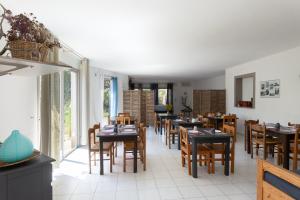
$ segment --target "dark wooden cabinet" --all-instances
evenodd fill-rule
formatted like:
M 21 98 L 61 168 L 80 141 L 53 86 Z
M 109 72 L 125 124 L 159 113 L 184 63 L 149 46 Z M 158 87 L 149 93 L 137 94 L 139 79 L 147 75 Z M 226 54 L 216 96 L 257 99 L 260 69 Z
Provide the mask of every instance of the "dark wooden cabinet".
M 51 184 L 52 180 L 52 166 L 51 162 L 56 161 L 48 156 L 41 155 L 40 157 L 31 161 L 21 164 L 17 166 L 5 168 L 0 169 L 0 199 L 3 200 L 52 200 L 52 188 Z
M 193 116 L 196 117 L 198 113 L 203 115 L 208 112 L 218 112 L 225 113 L 226 111 L 226 94 L 225 90 L 194 90 L 193 93 Z

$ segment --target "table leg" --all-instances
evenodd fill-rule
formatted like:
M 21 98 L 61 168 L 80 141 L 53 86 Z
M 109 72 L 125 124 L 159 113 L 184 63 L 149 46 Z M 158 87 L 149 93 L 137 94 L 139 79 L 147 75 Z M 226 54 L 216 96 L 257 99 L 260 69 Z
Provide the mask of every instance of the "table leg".
M 225 176 L 229 176 L 229 165 L 230 149 L 230 138 L 226 141 L 225 150 L 225 161 L 224 172 Z
M 197 153 L 198 155 L 197 146 L 197 142 L 194 138 L 192 141 L 192 174 L 193 178 L 198 178 L 197 171 Z
M 287 135 L 283 134 L 281 134 L 281 139 L 283 146 L 283 168 L 290 170 L 289 169 L 289 151 L 290 147 L 288 137 L 287 139 Z
M 217 131 L 219 124 L 218 120 L 215 120 L 215 128 Z
M 103 142 L 100 140 L 99 148 L 100 146 L 99 150 L 100 148 L 100 153 L 99 151 L 100 155 L 100 175 L 103 175 L 104 174 L 103 165 Z
M 250 132 L 247 127 L 246 131 L 247 137 L 246 138 L 247 152 L 249 154 L 251 154 L 251 150 L 250 139 Z
M 160 133 L 162 136 L 162 118 L 160 116 Z
M 178 130 L 178 150 L 181 150 L 180 137 L 180 130 L 176 129 Z
M 137 137 L 134 141 L 134 173 L 137 173 Z

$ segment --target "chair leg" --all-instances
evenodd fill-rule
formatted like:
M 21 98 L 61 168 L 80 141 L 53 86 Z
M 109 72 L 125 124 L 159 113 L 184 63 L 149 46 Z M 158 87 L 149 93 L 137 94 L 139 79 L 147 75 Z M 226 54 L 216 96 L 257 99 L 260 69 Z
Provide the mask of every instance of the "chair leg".
M 199 158 L 199 166 L 202 166 L 202 155 L 200 153 Z
M 113 146 L 112 146 L 109 151 L 110 161 L 110 171 L 112 174 L 112 167 L 113 161 L 112 154 L 112 150 Z
M 147 149 L 143 150 L 143 154 L 144 154 L 143 158 L 144 162 L 143 165 L 144 163 L 144 171 L 146 171 L 146 150 Z
M 168 141 L 169 139 L 169 149 L 171 149 L 171 138 L 170 133 L 168 139 L 169 137 Z
M 114 149 L 115 153 L 115 157 L 117 157 L 117 148 L 118 144 L 119 143 L 115 142 L 115 151 Z
M 298 153 L 293 152 L 295 153 L 293 153 L 292 162 L 293 162 L 292 167 L 293 171 L 296 171 L 297 170 L 298 158 Z
M 126 151 L 124 147 L 123 156 L 123 172 L 126 172 Z
M 250 149 L 251 153 L 251 157 L 253 160 L 253 144 L 251 142 L 250 146 L 251 145 Z
M 115 153 L 114 150 L 115 152 L 115 146 L 113 144 L 112 149 L 112 162 L 114 166 L 115 162 L 115 155 L 114 157 Z
M 265 145 L 263 148 L 263 159 L 266 160 L 267 156 L 267 147 Z
M 91 152 L 89 150 L 89 174 L 91 174 Z
M 182 163 L 182 167 L 186 166 L 185 165 L 185 158 L 183 154 L 181 156 Z
M 221 154 L 221 162 L 223 166 L 225 163 L 225 154 Z
M 95 151 L 93 155 L 94 159 L 94 166 L 96 166 L 96 153 Z
M 259 144 L 256 144 L 256 156 L 258 156 Z
M 215 155 L 216 154 L 212 153 L 212 169 L 214 175 L 215 173 Z
M 188 174 L 191 175 L 191 162 L 190 155 L 186 155 L 188 156 L 187 160 L 188 164 Z
M 165 144 L 167 147 L 168 140 L 167 142 L 168 134 L 166 132 L 165 137 Z

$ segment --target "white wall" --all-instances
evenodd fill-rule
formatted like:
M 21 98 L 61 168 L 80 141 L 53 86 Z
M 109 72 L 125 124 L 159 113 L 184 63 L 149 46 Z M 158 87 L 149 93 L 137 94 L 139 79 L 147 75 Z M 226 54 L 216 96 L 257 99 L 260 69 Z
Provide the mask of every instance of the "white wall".
M 194 89 L 205 90 L 224 90 L 225 88 L 225 74 L 217 76 L 211 78 L 205 79 L 200 80 L 196 81 L 193 82 L 193 87 Z
M 174 83 L 173 92 L 173 99 L 174 109 L 174 113 L 178 114 L 184 108 L 182 105 L 182 98 L 183 96 L 187 96 L 187 105 L 191 107 L 192 109 L 193 103 L 193 87 L 191 82 L 176 82 Z
M 253 81 L 253 77 L 249 77 L 247 78 L 243 78 L 242 81 L 242 100 L 245 101 L 251 101 L 251 98 L 253 98 L 253 88 L 254 90 Z
M 226 70 L 226 86 L 227 94 L 226 92 L 227 111 L 230 113 L 236 113 L 239 118 L 239 132 L 243 132 L 242 124 L 245 119 L 258 119 L 265 122 L 278 122 L 282 124 L 286 124 L 290 121 L 294 123 L 300 123 L 300 58 L 300 47 L 286 51 L 267 57 L 230 68 Z M 234 107 L 234 76 L 251 73 L 256 72 L 255 101 L 255 109 L 241 108 Z M 271 80 L 275 79 L 280 79 L 281 86 L 280 87 L 280 98 L 261 98 L 259 86 L 260 81 Z
M 10 134 L 13 129 L 21 130 L 19 131 L 33 141 L 35 148 L 39 145 L 36 126 L 37 112 L 37 81 L 36 77 L 29 77 L 11 76 L 7 75 L 5 76 L 0 76 L 0 141 L 5 140 Z

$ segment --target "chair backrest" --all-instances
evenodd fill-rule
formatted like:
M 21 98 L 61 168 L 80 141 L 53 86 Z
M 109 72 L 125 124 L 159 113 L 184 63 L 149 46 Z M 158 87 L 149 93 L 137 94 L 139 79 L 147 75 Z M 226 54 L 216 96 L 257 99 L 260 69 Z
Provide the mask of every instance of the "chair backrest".
M 263 138 L 263 142 L 265 147 L 266 141 L 266 127 L 265 125 L 257 124 L 250 124 L 250 137 L 252 138 L 254 135 L 254 138 L 258 139 L 259 138 Z
M 228 125 L 235 126 L 236 128 L 237 124 L 237 118 L 235 114 L 231 114 L 223 116 L 223 125 L 227 124 Z
M 123 124 L 124 122 L 124 116 L 119 116 L 117 117 L 116 118 L 116 123 L 119 124 Z
M 95 131 L 95 133 L 98 128 L 100 130 L 101 125 L 100 127 L 100 122 L 99 124 L 95 124 L 93 127 L 93 128 Z
M 235 127 L 230 125 L 224 124 L 223 127 L 223 132 L 229 134 L 231 137 L 231 150 L 234 150 L 235 144 L 235 140 L 234 138 L 236 134 L 236 129 Z
M 190 146 L 189 147 L 188 133 L 188 129 L 184 128 L 180 126 L 180 139 L 181 147 L 185 147 L 185 149 L 189 150 Z
M 88 131 L 88 141 L 89 151 L 91 149 L 92 145 L 96 144 L 95 143 L 95 130 L 93 128 L 89 128 Z
M 131 120 L 130 116 L 124 116 L 123 119 L 123 124 L 127 125 L 125 124 L 131 124 Z
M 146 145 L 146 127 L 141 127 L 139 131 L 139 135 L 143 144 L 144 144 L 144 149 Z
M 130 116 L 130 113 L 125 112 L 123 113 L 118 113 L 118 117 L 126 117 Z

